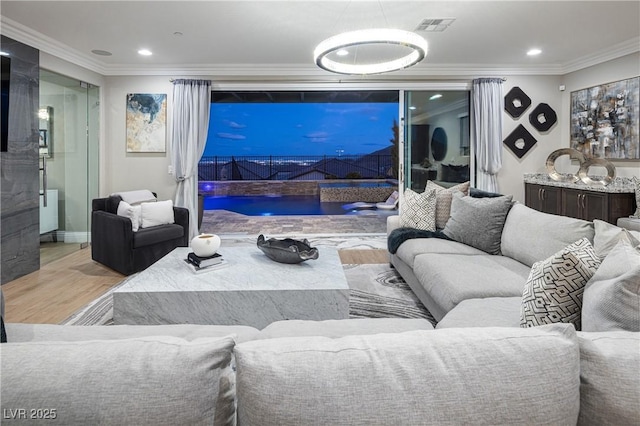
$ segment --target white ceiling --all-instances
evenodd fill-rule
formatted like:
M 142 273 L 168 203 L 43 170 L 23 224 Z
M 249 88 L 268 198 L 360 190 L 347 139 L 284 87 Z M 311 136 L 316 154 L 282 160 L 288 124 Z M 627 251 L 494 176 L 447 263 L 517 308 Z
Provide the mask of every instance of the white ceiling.
M 453 24 L 443 32 L 419 32 L 429 42 L 429 52 L 425 61 L 413 67 L 393 74 L 400 76 L 452 75 L 504 73 L 562 74 L 640 50 L 640 1 L 300 1 L 91 1 L 22 1 L 1 0 L 2 34 L 105 75 L 142 74 L 322 76 L 334 75 L 315 67 L 312 56 L 313 49 L 321 40 L 343 31 L 375 27 L 391 27 L 413 31 L 424 18 L 455 18 Z M 539 47 L 544 53 L 535 57 L 526 57 L 526 50 Z M 154 51 L 151 57 L 138 56 L 137 51 L 143 47 Z M 95 49 L 110 51 L 113 56 L 98 56 L 90 52 Z

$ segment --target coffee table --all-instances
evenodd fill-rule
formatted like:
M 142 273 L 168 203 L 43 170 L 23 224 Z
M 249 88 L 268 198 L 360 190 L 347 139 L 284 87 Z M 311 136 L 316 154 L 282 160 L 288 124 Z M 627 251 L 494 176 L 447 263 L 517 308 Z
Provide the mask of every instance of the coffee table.
M 144 271 L 130 278 L 113 293 L 114 324 L 196 324 L 249 325 L 260 329 L 275 321 L 289 319 L 323 320 L 349 318 L 349 289 L 336 248 L 321 247 L 319 259 L 296 264 L 283 264 L 272 261 L 255 246 L 247 245 L 223 247 L 219 250 L 228 264 L 218 269 L 198 274 L 194 273 L 183 260 L 191 250 L 186 247 L 177 248 Z

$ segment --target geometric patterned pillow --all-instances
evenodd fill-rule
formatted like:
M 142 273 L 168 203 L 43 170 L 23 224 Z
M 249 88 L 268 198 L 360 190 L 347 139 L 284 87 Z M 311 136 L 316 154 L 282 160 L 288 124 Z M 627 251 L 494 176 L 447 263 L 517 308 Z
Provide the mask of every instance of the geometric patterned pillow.
M 450 216 L 452 198 L 453 192 L 460 191 L 465 195 L 469 195 L 470 182 L 465 182 L 449 188 L 443 187 L 428 180 L 424 191 L 429 191 L 433 189 L 436 191 L 436 228 L 440 230 L 444 228 Z
M 420 194 L 408 188 L 403 193 L 404 200 L 400 204 L 400 223 L 402 227 L 406 227 L 431 231 L 435 231 L 436 203 L 436 190 L 426 191 Z
M 581 315 L 582 301 L 585 285 L 595 273 L 601 262 L 587 237 L 582 239 L 570 245 L 543 261 L 534 263 L 524 288 L 521 310 L 521 327 L 530 327 L 554 323 L 573 323 L 577 331 L 581 329 Z
M 639 179 L 635 176 L 633 176 L 633 180 L 635 187 L 635 191 L 636 205 L 637 207 L 635 212 L 633 216 L 637 218 L 640 218 L 640 179 Z

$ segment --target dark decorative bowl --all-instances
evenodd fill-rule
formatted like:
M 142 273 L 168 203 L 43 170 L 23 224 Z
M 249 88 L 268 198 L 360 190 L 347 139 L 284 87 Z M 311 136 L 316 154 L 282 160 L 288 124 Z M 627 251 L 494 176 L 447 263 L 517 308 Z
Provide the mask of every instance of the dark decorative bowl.
M 306 239 L 301 241 L 288 238 L 280 240 L 274 238 L 266 239 L 262 234 L 258 236 L 257 244 L 258 248 L 268 257 L 273 260 L 280 263 L 294 264 L 309 260 L 313 260 L 318 259 L 319 255 L 317 248 L 311 247 Z

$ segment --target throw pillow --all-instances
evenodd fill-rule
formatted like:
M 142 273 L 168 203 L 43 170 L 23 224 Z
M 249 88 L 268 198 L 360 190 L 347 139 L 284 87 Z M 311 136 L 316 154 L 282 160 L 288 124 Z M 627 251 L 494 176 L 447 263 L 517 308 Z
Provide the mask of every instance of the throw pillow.
M 123 200 L 133 205 L 138 204 L 145 202 L 156 202 L 156 197 L 151 191 L 147 190 L 135 190 L 133 191 L 128 191 L 118 192 L 110 195 L 115 196 L 119 196 Z
M 118 205 L 117 211 L 117 215 L 129 218 L 132 223 L 132 228 L 133 232 L 137 232 L 140 226 L 141 222 L 141 205 L 133 206 L 128 203 L 124 201 L 120 201 Z
M 632 240 L 640 240 L 640 232 L 636 231 L 629 231 L 601 220 L 595 219 L 593 222 L 595 231 L 594 240 L 594 248 L 598 256 L 603 260 L 618 243 L 621 239 L 630 237 Z
M 450 216 L 452 197 L 454 192 L 459 191 L 465 195 L 469 195 L 470 182 L 467 182 L 448 188 L 438 185 L 431 181 L 427 181 L 425 192 L 432 190 L 436 190 L 436 229 L 443 229 Z
M 638 179 L 635 175 L 633 178 L 633 182 L 635 186 L 635 193 L 636 205 L 637 207 L 635 212 L 633 216 L 637 218 L 640 218 L 640 179 Z
M 171 200 L 165 200 L 167 201 L 162 201 L 146 203 L 141 203 L 141 227 L 146 228 L 161 225 L 174 223 L 174 217 L 173 204 Z
M 624 330 L 636 332 L 640 332 L 640 244 L 629 233 L 625 233 L 617 244 L 606 257 L 598 270 L 585 286 L 582 313 L 582 323 L 583 331 L 611 331 Z
M 418 193 L 410 189 L 405 189 L 403 196 L 403 201 L 400 205 L 400 223 L 402 227 L 412 228 L 430 231 L 435 231 L 436 209 L 436 190 L 426 191 L 422 193 Z
M 447 237 L 491 254 L 500 254 L 500 246 L 502 230 L 508 213 L 512 205 L 512 195 L 492 198 L 476 198 L 465 196 L 460 192 L 455 192 L 452 199 L 451 210 L 451 215 L 445 226 L 443 232 Z
M 576 330 L 581 330 L 581 311 L 584 288 L 587 282 L 594 274 L 600 265 L 600 259 L 587 238 L 582 238 L 543 261 L 537 262 L 532 267 L 527 281 L 524 288 L 521 311 L 521 327 L 529 327 L 561 322 L 574 324 Z

